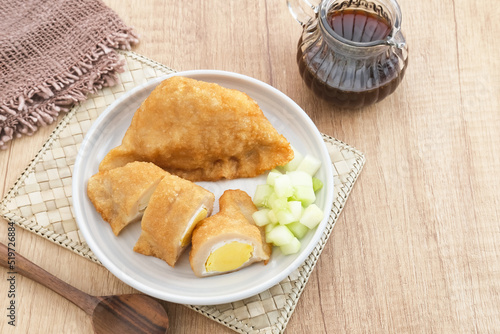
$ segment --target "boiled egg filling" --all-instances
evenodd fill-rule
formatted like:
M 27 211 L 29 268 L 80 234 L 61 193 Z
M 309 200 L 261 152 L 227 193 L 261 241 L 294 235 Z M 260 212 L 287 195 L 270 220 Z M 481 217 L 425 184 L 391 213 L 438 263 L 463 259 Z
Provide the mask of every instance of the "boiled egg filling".
M 249 244 L 236 241 L 231 242 L 227 243 L 211 252 L 205 264 L 205 268 L 207 272 L 222 272 L 231 271 L 236 269 L 240 267 L 251 258 L 253 251 L 253 246 Z
M 180 241 L 181 247 L 186 247 L 190 242 L 192 233 L 198 222 L 207 217 L 207 210 L 206 208 L 202 206 L 193 216 L 188 224 L 183 236 Z

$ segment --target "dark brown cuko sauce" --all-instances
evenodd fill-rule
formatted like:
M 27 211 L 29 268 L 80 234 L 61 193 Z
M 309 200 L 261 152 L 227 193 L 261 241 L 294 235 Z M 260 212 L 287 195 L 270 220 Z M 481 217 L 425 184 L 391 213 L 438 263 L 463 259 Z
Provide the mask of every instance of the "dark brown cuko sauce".
M 319 66 L 323 69 L 318 71 L 318 64 L 312 65 L 311 59 L 320 53 L 324 53 L 325 45 L 314 44 L 302 51 L 302 37 L 299 41 L 297 60 L 302 78 L 309 87 L 319 96 L 340 107 L 353 108 L 359 108 L 380 101 L 392 93 L 400 83 L 407 65 L 407 57 L 403 66 L 399 64 L 401 60 L 395 52 L 387 52 L 363 61 L 348 61 L 344 55 L 335 55 L 331 57 L 326 57 Z M 334 11 L 327 14 L 327 22 L 334 32 L 345 39 L 355 42 L 367 42 L 383 40 L 391 33 L 391 25 L 385 18 L 361 9 L 353 9 L 348 8 Z M 330 64 L 325 64 L 332 59 L 336 59 Z M 334 49 L 327 52 L 336 52 Z
M 361 9 L 343 9 L 345 10 L 333 11 L 327 15 L 327 21 L 331 28 L 340 36 L 348 40 L 355 42 L 370 42 L 385 39 L 391 31 L 391 27 L 385 18 Z

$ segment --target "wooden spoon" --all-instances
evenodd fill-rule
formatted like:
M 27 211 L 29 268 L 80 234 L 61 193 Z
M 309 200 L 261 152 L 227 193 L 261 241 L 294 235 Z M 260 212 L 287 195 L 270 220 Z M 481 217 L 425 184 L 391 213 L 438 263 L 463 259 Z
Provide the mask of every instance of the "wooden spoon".
M 7 268 L 11 271 L 20 274 L 33 280 L 58 293 L 79 307 L 92 317 L 92 323 L 95 333 L 119 333 L 123 334 L 134 333 L 166 333 L 169 325 L 168 317 L 164 308 L 155 299 L 139 294 L 134 294 L 103 296 L 92 296 L 81 291 L 59 279 L 17 253 L 13 255 L 13 250 L 8 249 L 6 245 L 0 243 L 0 265 Z M 12 267 L 8 262 L 8 257 L 12 258 L 15 262 Z

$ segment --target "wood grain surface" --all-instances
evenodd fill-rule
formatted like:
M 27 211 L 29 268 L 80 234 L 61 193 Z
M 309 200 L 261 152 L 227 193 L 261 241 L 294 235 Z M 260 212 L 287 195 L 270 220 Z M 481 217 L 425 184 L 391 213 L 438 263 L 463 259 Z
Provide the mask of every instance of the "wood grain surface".
M 497 174 L 500 170 L 500 27 L 500 9 L 493 2 L 481 0 L 423 1 L 398 0 L 404 16 L 402 25 L 409 47 L 409 66 L 403 82 L 394 94 L 376 105 L 356 111 L 341 110 L 317 99 L 302 82 L 295 62 L 297 42 L 302 29 L 289 13 L 284 0 L 218 1 L 104 0 L 141 35 L 141 42 L 134 51 L 177 70 L 214 69 L 238 72 L 267 82 L 291 97 L 307 112 L 320 130 L 365 152 L 367 161 L 290 321 L 285 333 L 492 333 L 500 331 L 500 178 Z M 90 318 L 81 310 L 55 293 L 21 276 L 16 277 L 17 327 L 8 326 L 7 271 L 2 268 L 0 278 L 0 333 L 91 333 Z M 101 295 L 134 292 L 105 269 L 36 235 L 18 228 L 16 232 L 16 250 L 59 278 L 90 294 Z M 0 152 L 0 193 L 6 193 L 52 131 L 54 125 L 37 132 L 34 136 L 14 140 L 7 150 Z M 169 315 L 171 333 L 233 333 L 229 329 L 181 305 L 164 303 Z M 7 223 L 0 224 L 0 242 L 7 242 Z

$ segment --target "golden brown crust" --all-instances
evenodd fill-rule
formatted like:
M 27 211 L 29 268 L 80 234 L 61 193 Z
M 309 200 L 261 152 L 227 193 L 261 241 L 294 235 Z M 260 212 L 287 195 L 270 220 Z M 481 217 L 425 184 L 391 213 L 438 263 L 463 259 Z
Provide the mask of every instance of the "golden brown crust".
M 190 220 L 202 205 L 207 209 L 207 215 L 211 213 L 215 199 L 213 194 L 207 190 L 189 181 L 168 173 L 162 180 L 151 197 L 149 204 L 144 214 L 141 225 L 141 235 L 133 250 L 144 255 L 154 256 L 164 260 L 173 267 L 184 248 L 180 244 L 181 240 Z
M 107 170 L 137 160 L 153 162 L 171 173 L 193 181 L 212 181 L 256 176 L 279 165 L 284 165 L 293 158 L 293 152 L 287 140 L 275 130 L 255 101 L 245 94 L 239 91 L 222 87 L 216 84 L 175 76 L 162 82 L 141 105 L 135 114 L 120 146 L 111 150 L 105 157 L 99 166 L 99 170 Z
M 151 163 L 145 162 L 132 162 L 122 167 L 106 171 L 102 171 L 94 175 L 88 180 L 87 189 L 87 194 L 90 200 L 103 219 L 109 223 L 115 235 L 118 235 L 124 227 L 138 218 L 139 210 L 138 203 L 142 200 L 147 201 L 147 197 L 153 192 L 155 187 L 167 173 L 162 169 Z

